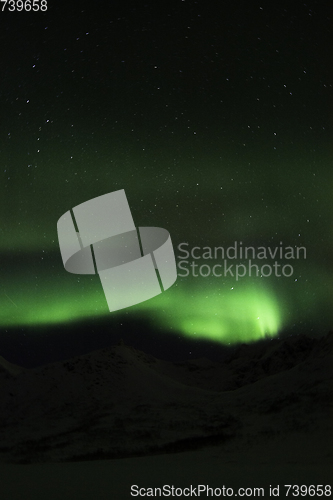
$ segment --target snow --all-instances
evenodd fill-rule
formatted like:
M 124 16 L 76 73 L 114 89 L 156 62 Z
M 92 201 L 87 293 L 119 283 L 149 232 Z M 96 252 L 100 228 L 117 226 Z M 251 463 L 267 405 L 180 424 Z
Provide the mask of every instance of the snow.
M 0 358 L 0 469 L 3 499 L 13 500 L 20 498 L 47 499 L 121 499 L 130 498 L 130 484 L 161 487 L 165 484 L 187 486 L 200 483 L 212 486 L 251 487 L 265 487 L 267 499 L 269 484 L 327 484 L 333 480 L 332 454 L 333 434 L 332 404 L 333 382 L 333 333 L 317 340 L 303 336 L 241 347 L 221 364 L 205 359 L 176 363 L 158 360 L 123 344 L 68 360 L 31 369 L 20 369 Z

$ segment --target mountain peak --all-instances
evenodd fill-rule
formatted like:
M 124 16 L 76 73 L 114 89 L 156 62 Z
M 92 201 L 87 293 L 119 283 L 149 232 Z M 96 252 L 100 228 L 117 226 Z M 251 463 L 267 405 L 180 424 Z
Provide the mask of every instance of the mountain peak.
M 21 367 L 17 365 L 11 363 L 1 356 L 0 357 L 0 371 L 4 371 L 12 376 L 18 376 L 24 369 Z

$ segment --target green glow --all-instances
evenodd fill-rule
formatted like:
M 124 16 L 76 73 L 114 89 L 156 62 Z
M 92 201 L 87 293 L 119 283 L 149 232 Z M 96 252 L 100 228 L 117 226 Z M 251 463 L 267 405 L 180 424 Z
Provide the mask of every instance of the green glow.
M 97 317 L 102 315 L 108 313 L 105 306 L 101 300 L 96 300 L 98 294 L 88 294 L 85 296 L 80 296 L 80 301 L 75 297 L 75 293 L 70 294 L 68 290 L 60 294 L 56 292 L 45 297 L 36 298 L 24 299 L 24 305 L 22 308 L 16 304 L 20 304 L 20 300 L 16 298 L 15 305 L 7 300 L 6 307 L 1 309 L 0 316 L 0 324 L 3 326 L 18 326 L 49 325 L 68 322 L 95 316 Z M 6 301 L 6 296 L 1 298 Z
M 37 25 L 27 27 L 26 42 L 20 51 L 13 48 L 1 89 L 6 98 L 3 102 L 0 145 L 0 328 L 64 324 L 88 318 L 114 318 L 125 314 L 152 322 L 157 344 L 159 333 L 164 330 L 176 337 L 205 339 L 221 343 L 246 342 L 277 335 L 285 328 L 332 330 L 333 266 L 332 196 L 333 186 L 331 119 L 327 81 L 328 53 L 327 49 L 328 18 L 322 10 L 316 22 L 323 26 L 323 31 L 305 39 L 306 65 L 299 49 L 299 42 L 308 31 L 308 21 L 295 24 L 292 35 L 279 51 L 271 50 L 276 44 L 276 30 L 265 28 L 265 43 L 246 32 L 242 37 L 239 29 L 228 31 L 209 21 L 212 8 L 208 16 L 202 15 L 190 30 L 191 37 L 183 36 L 184 23 L 155 23 L 158 37 L 150 30 L 140 30 L 141 15 L 132 15 L 110 28 L 108 19 L 97 26 L 101 46 L 96 51 L 95 34 L 73 38 L 74 29 L 70 22 L 57 43 L 56 31 Z M 227 247 L 237 240 L 245 246 L 286 247 L 306 247 L 307 258 L 283 263 L 295 266 L 292 277 L 241 279 L 180 277 L 173 287 L 150 300 L 110 315 L 98 276 L 70 275 L 63 267 L 57 235 L 57 220 L 68 210 L 94 198 L 124 188 L 137 227 L 160 227 L 169 230 L 175 250 L 182 241 L 191 246 Z M 279 16 L 277 22 L 284 26 L 287 14 L 272 3 L 274 11 L 265 8 L 262 16 Z M 12 49 L 12 35 L 19 40 L 21 25 L 14 22 L 17 32 L 2 30 L 5 41 Z M 193 16 L 192 2 L 180 2 L 185 18 Z M 97 63 L 96 71 L 90 72 L 91 60 Z M 202 265 L 221 263 L 203 259 Z M 40 50 L 35 48 L 38 35 Z
M 324 322 L 331 310 L 330 299 L 333 293 L 333 280 L 325 283 L 322 278 L 326 269 L 313 265 L 309 270 L 307 261 L 297 263 L 298 279 L 256 279 L 240 280 L 216 278 L 178 278 L 177 282 L 167 291 L 133 307 L 110 314 L 98 276 L 83 276 L 73 275 L 64 271 L 59 256 L 57 264 L 53 267 L 39 259 L 33 268 L 32 260 L 25 254 L 21 254 L 22 268 L 16 268 L 14 273 L 8 273 L 2 281 L 0 288 L 0 327 L 46 325 L 63 324 L 86 318 L 109 318 L 111 322 L 117 315 L 127 314 L 145 318 L 156 328 L 156 336 L 162 330 L 168 331 L 172 335 L 181 335 L 194 339 L 205 339 L 226 344 L 238 342 L 249 342 L 275 336 L 283 329 L 313 317 L 323 317 L 323 326 L 327 328 Z M 313 299 L 312 290 L 316 290 L 316 300 Z M 49 262 L 56 262 L 55 256 Z M 41 273 L 40 262 L 44 265 Z M 321 286 L 316 286 L 320 279 Z
M 223 293 L 212 288 L 192 293 L 184 289 L 175 289 L 161 297 L 159 306 L 155 313 L 160 324 L 166 324 L 187 336 L 227 343 L 258 340 L 267 336 L 275 336 L 284 325 L 282 307 L 274 295 L 268 288 L 264 289 L 254 284 L 245 286 L 238 285 L 238 289 L 226 287 Z M 148 307 L 149 301 L 141 306 Z M 156 305 L 157 301 L 153 299 Z
M 144 315 L 160 326 L 193 338 L 204 338 L 223 343 L 257 340 L 265 336 L 274 336 L 283 325 L 281 309 L 276 298 L 268 288 L 258 288 L 258 283 L 229 286 L 218 282 L 209 284 L 203 280 L 191 281 L 179 283 L 166 292 L 128 309 L 128 311 Z M 66 323 L 88 317 L 105 317 L 110 316 L 102 289 L 97 277 L 78 277 L 65 274 L 60 277 L 54 277 L 53 286 L 49 285 L 49 279 L 45 279 L 36 289 L 29 293 L 28 287 L 19 291 L 8 284 L 2 293 L 2 307 L 0 311 L 0 322 L 1 326 L 48 325 Z M 125 310 L 118 313 L 123 315 Z

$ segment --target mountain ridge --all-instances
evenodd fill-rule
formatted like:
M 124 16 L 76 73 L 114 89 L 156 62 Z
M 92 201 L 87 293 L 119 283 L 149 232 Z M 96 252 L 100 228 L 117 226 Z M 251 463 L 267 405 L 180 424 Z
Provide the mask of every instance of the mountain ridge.
M 265 435 L 265 439 L 273 439 L 280 434 L 285 435 L 292 432 L 315 432 L 318 427 L 332 433 L 333 332 L 320 339 L 311 339 L 301 336 L 258 345 L 241 345 L 221 364 L 204 358 L 175 363 L 158 359 L 123 343 L 62 361 L 28 369 L 24 368 L 12 375 L 12 365 L 0 360 L 3 368 L 0 372 L 0 461 L 19 463 L 82 460 L 90 458 L 110 458 L 168 452 L 172 450 L 181 451 L 214 443 L 243 447 L 257 436 Z

